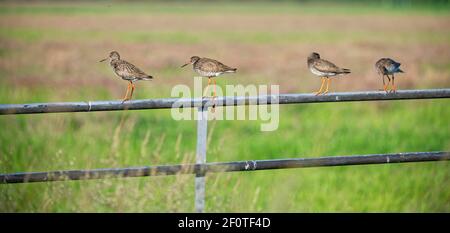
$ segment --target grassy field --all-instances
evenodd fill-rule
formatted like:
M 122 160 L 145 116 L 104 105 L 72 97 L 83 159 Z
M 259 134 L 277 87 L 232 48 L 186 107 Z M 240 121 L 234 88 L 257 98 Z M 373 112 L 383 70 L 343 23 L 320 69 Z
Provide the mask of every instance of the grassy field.
M 353 71 L 349 76 L 332 83 L 331 91 L 378 90 L 383 84 L 372 67 L 376 60 L 386 56 L 399 60 L 406 73 L 396 76 L 399 89 L 438 88 L 450 87 L 450 11 L 448 7 L 424 7 L 393 8 L 389 6 L 339 5 L 251 3 L 240 5 L 233 3 L 183 5 L 179 3 L 125 4 L 100 2 L 95 4 L 43 3 L 0 3 L 0 103 L 105 100 L 122 98 L 127 83 L 114 76 L 107 64 L 97 62 L 113 50 L 119 51 L 124 59 L 136 64 L 155 77 L 154 81 L 137 83 L 135 99 L 170 97 L 171 88 L 178 83 L 193 86 L 193 70 L 178 68 L 194 55 L 216 58 L 238 69 L 238 73 L 218 80 L 218 84 L 278 84 L 282 93 L 314 92 L 321 82 L 306 69 L 306 56 L 313 51 Z M 430 100 L 300 105 L 280 106 L 280 128 L 272 132 L 260 132 L 260 121 L 210 121 L 209 126 L 208 151 L 209 162 L 423 151 L 450 150 L 450 100 Z M 450 164 L 446 162 L 420 163 L 278 170 L 243 173 L 211 174 L 207 176 L 206 212 L 450 212 Z M 82 169 L 188 163 L 195 162 L 196 121 L 174 121 L 168 110 L 6 116 L 0 116 L 0 173 L 72 169 Z M 182 176 L 0 185 L 0 212 L 190 212 L 194 210 L 194 176 Z

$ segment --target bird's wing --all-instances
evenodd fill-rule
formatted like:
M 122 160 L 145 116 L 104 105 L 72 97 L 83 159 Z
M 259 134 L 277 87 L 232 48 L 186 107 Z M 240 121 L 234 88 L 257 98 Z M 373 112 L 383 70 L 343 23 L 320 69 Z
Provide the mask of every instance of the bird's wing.
M 378 60 L 375 65 L 375 66 L 379 73 L 384 74 L 388 73 L 387 72 L 386 67 L 385 69 L 386 60 L 387 59 L 383 58 L 379 60 Z
M 144 78 L 151 77 L 132 64 L 124 60 L 120 60 L 122 61 L 116 65 L 118 66 L 115 67 L 115 72 L 120 76 L 126 79 L 140 78 Z
M 199 67 L 202 71 L 207 72 L 219 72 L 219 69 L 218 62 L 212 59 L 208 59 L 206 58 L 201 60 L 200 67 Z
M 376 67 L 381 71 L 383 70 L 385 72 L 390 71 L 388 72 L 393 72 L 397 71 L 401 64 L 397 62 L 392 59 L 388 58 L 382 58 L 376 63 Z
M 390 65 L 392 68 L 397 69 L 401 64 L 397 62 L 392 59 L 389 59 Z
M 328 73 L 337 73 L 341 72 L 341 69 L 334 64 L 326 60 L 320 59 L 316 59 L 318 60 L 314 61 L 313 66 L 315 69 L 321 72 Z
M 230 67 L 216 60 L 207 58 L 202 58 L 200 65 L 200 69 L 205 72 L 224 72 L 235 71 L 236 69 Z
M 232 68 L 222 63 L 217 61 L 217 64 L 220 71 L 223 72 L 235 71 L 237 69 L 233 68 Z

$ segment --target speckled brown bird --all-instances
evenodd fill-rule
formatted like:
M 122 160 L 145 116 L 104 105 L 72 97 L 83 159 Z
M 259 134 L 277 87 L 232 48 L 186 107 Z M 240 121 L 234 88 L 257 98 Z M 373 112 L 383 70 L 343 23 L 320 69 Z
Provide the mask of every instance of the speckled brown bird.
M 211 82 L 211 79 L 213 79 L 214 85 L 214 92 L 213 97 L 217 96 L 216 95 L 216 82 L 213 78 L 225 73 L 235 73 L 237 69 L 236 68 L 232 68 L 216 60 L 208 58 L 201 58 L 197 56 L 192 56 L 189 62 L 180 67 L 184 67 L 190 64 L 193 64 L 193 70 L 203 77 L 207 77 L 208 78 L 208 82 L 207 91 Z
M 397 89 L 395 85 L 395 79 L 394 74 L 397 73 L 403 73 L 403 72 L 400 68 L 401 63 L 399 63 L 390 58 L 382 58 L 375 63 L 375 67 L 379 75 L 382 75 L 383 85 L 383 87 L 384 91 L 388 92 L 388 88 L 391 81 L 391 78 L 388 76 L 391 75 L 392 77 L 392 87 L 390 91 L 395 93 Z M 386 86 L 384 77 L 385 75 L 388 79 L 388 83 Z
M 124 102 L 131 99 L 133 95 L 135 88 L 134 82 L 142 80 L 146 81 L 154 78 L 147 74 L 132 64 L 124 60 L 120 59 L 119 53 L 115 51 L 110 52 L 109 57 L 99 61 L 102 62 L 108 59 L 111 66 L 116 75 L 125 80 L 129 82 L 125 96 L 122 102 Z M 131 87 L 131 92 L 129 97 L 128 94 Z
M 314 52 L 308 56 L 307 61 L 308 67 L 312 73 L 318 76 L 322 79 L 322 82 L 320 88 L 317 92 L 315 92 L 316 95 L 328 93 L 331 80 L 330 78 L 333 77 L 350 73 L 350 69 L 341 68 L 330 62 L 326 60 L 322 59 L 321 59 L 319 54 Z M 326 91 L 322 91 L 325 81 L 327 81 Z

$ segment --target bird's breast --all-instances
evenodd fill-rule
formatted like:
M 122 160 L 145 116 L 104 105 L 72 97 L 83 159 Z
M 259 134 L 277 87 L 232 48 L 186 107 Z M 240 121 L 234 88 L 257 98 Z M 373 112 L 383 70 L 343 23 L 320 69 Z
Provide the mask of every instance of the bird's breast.
M 221 72 L 207 71 L 200 69 L 198 69 L 194 68 L 194 71 L 198 73 L 200 75 L 204 77 L 216 77 L 220 75 L 221 74 L 222 74 Z

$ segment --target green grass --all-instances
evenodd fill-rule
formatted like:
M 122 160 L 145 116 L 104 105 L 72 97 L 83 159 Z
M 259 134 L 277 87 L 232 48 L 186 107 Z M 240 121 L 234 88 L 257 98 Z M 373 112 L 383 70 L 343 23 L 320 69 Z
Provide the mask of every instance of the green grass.
M 375 51 L 385 46 L 383 38 L 364 28 L 358 31 L 344 32 L 337 30 L 300 31 L 295 28 L 277 34 L 272 31 L 252 30 L 199 31 L 181 30 L 153 31 L 144 29 L 124 30 L 116 36 L 114 29 L 91 30 L 49 27 L 45 25 L 15 25 L 12 21 L 0 27 L 0 103 L 19 103 L 61 101 L 80 101 L 88 99 L 113 99 L 117 98 L 101 79 L 112 76 L 107 67 L 98 65 L 98 57 L 87 57 L 97 63 L 66 66 L 62 61 L 70 62 L 84 56 L 93 56 L 91 52 L 115 46 L 127 51 L 127 58 L 134 48 L 150 52 L 157 49 L 155 44 L 166 43 L 191 53 L 190 46 L 194 47 L 214 41 L 220 45 L 217 50 L 228 44 L 242 47 L 256 44 L 252 51 L 267 49 L 274 45 L 293 46 L 350 45 L 357 43 L 376 42 Z M 260 121 L 210 121 L 207 162 L 311 157 L 423 151 L 450 151 L 450 99 L 287 105 L 280 106 L 280 123 L 278 131 L 260 132 Z M 206 211 L 213 212 L 450 212 L 450 163 L 445 162 L 418 163 L 291 169 L 211 174 L 207 174 Z M 171 118 L 170 110 L 142 110 L 140 111 L 44 114 L 0 116 L 0 173 L 78 169 L 113 168 L 153 165 L 191 163 L 195 161 L 196 121 L 176 121 Z M 194 175 L 0 185 L 0 212 L 190 212 L 194 210 Z M 109 7 L 105 2 L 93 4 L 68 4 L 0 5 L 1 18 L 52 16 L 57 20 L 59 16 L 99 15 L 99 21 L 104 16 L 131 17 L 136 14 L 160 14 L 166 16 L 184 14 L 188 17 L 205 14 L 242 15 L 250 17 L 256 14 L 279 15 L 289 14 L 368 15 L 381 13 L 387 16 L 432 15 L 447 20 L 448 7 L 412 7 L 396 8 L 388 6 L 334 5 L 328 9 L 316 4 L 299 5 L 294 3 L 273 4 L 265 3 L 239 5 L 228 3 L 183 6 L 179 3 L 165 4 L 120 4 Z M 388 37 L 396 45 L 410 43 L 426 51 L 428 44 L 441 44 L 440 51 L 435 55 L 442 57 L 450 36 L 447 29 L 440 32 L 419 30 L 392 34 Z M 140 84 L 135 98 L 169 97 L 170 85 L 156 80 L 151 84 Z M 252 69 L 236 75 L 237 79 L 219 81 L 220 84 L 263 83 L 262 77 L 281 74 L 262 74 Z M 448 85 L 448 62 L 428 61 L 418 68 L 422 72 L 439 73 L 443 83 Z M 167 76 L 179 76 L 178 61 L 174 60 L 170 65 L 160 65 L 155 72 L 163 79 Z M 98 86 L 77 86 L 76 78 L 97 78 Z M 303 84 L 302 73 L 291 79 Z M 304 60 L 291 55 L 277 58 Z M 209 54 L 219 53 L 212 44 Z M 72 82 L 64 82 L 65 75 L 70 76 Z M 81 53 L 74 52 L 73 47 L 80 48 Z M 400 79 L 401 86 L 409 79 Z M 87 77 L 81 67 L 89 70 Z M 49 66 L 43 61 L 54 61 Z M 173 83 L 182 79 L 166 80 Z M 98 48 L 103 41 L 107 46 Z M 77 71 L 71 76 L 66 72 Z M 355 48 L 349 46 L 349 54 Z M 36 52 L 42 52 L 42 60 Z
M 208 158 L 209 162 L 244 160 L 326 156 L 417 151 L 450 150 L 450 137 L 448 100 L 404 101 L 384 103 L 354 103 L 282 106 L 280 128 L 273 132 L 259 132 L 259 123 L 252 121 L 222 121 L 210 122 L 210 139 Z M 449 164 L 445 162 L 426 163 L 377 165 L 328 168 L 315 168 L 208 175 L 207 188 L 207 211 L 300 211 L 323 212 L 383 211 L 420 212 L 449 210 Z M 66 169 L 120 167 L 193 162 L 195 147 L 196 124 L 192 121 L 175 122 L 170 117 L 170 112 L 166 110 L 145 111 L 35 115 L 31 116 L 5 116 L 0 119 L 0 125 L 8 125 L 8 130 L 0 133 L 2 172 L 59 170 Z M 0 208 L 4 211 L 49 211 L 54 212 L 77 211 L 140 211 L 192 211 L 193 177 L 188 175 L 177 177 L 138 178 L 93 181 L 77 181 L 34 184 L 0 185 L 1 199 L 6 200 L 14 195 L 15 201 L 1 201 Z
M 46 28 L 42 29 L 24 28 L 18 28 L 0 28 L 0 36 L 6 39 L 28 42 L 44 42 L 73 41 L 80 42 L 94 40 L 103 41 L 113 37 L 118 41 L 124 43 L 144 43 L 150 41 L 156 41 L 160 43 L 175 44 L 204 44 L 213 41 L 228 43 L 257 44 L 275 44 L 308 43 L 326 44 L 335 43 L 379 42 L 383 39 L 379 37 L 377 32 L 363 31 L 345 32 L 337 30 L 324 32 L 322 31 L 313 31 L 270 33 L 262 31 L 244 32 L 246 31 L 218 31 L 198 32 L 180 31 L 176 32 L 172 31 L 123 31 L 117 35 L 113 29 L 109 30 L 80 30 L 74 31 L 70 29 L 56 29 Z M 391 45 L 402 45 L 406 43 L 444 43 L 446 44 L 450 42 L 450 32 L 439 32 L 428 35 L 414 31 L 412 32 L 400 32 L 390 36 Z

